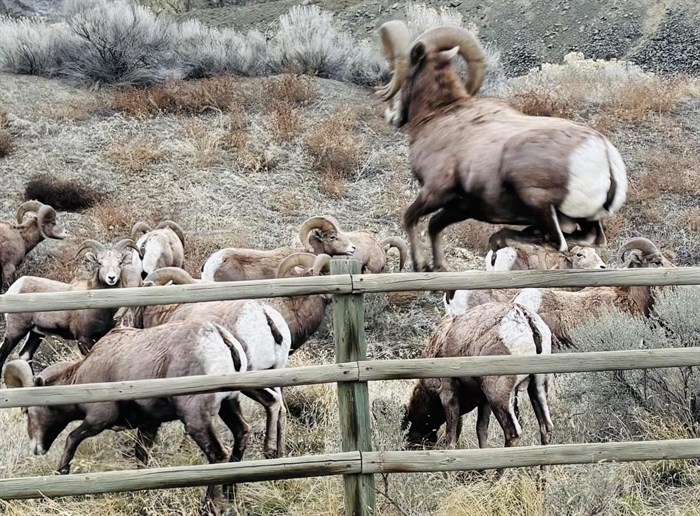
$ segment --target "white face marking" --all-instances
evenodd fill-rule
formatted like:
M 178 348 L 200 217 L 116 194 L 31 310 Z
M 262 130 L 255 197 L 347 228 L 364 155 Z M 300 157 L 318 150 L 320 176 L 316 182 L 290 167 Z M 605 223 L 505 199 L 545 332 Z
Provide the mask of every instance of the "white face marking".
M 563 214 L 572 218 L 583 218 L 590 219 L 596 216 L 601 210 L 604 204 L 611 184 L 610 177 L 610 169 L 608 161 L 608 142 L 598 137 L 591 137 L 578 146 L 572 153 L 568 161 L 569 175 L 567 187 L 568 193 L 564 200 L 558 208 Z
M 143 271 L 145 271 L 148 275 L 158 268 L 171 265 L 164 263 L 166 261 L 164 255 L 165 247 L 161 239 L 154 235 L 153 237 L 149 238 L 146 244 L 143 260 Z
M 593 248 L 587 247 L 575 246 L 570 251 L 572 269 L 605 269 L 606 265 L 598 254 Z
M 495 263 L 491 265 L 493 256 L 492 251 L 488 252 L 485 259 L 486 271 L 507 271 L 512 269 L 516 262 L 517 258 L 517 251 L 511 247 L 506 247 L 496 251 L 496 256 Z
M 400 120 L 402 109 L 401 93 L 399 90 L 393 98 L 392 105 L 386 108 L 385 113 L 385 120 L 393 126 L 398 127 Z
M 202 275 L 202 280 L 206 282 L 214 282 L 214 277 L 219 268 L 223 265 L 225 259 L 226 249 L 223 249 L 212 254 L 207 260 L 203 268 Z
M 513 302 L 524 306 L 531 310 L 533 312 L 538 313 L 541 307 L 542 297 L 539 289 L 535 288 L 525 288 L 516 296 Z

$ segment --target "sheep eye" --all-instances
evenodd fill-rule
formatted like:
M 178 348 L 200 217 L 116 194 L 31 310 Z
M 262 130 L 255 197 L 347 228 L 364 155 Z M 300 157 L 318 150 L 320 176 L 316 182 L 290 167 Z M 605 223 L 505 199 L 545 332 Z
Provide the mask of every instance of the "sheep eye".
M 332 235 L 329 237 L 331 241 L 335 241 L 336 240 L 336 236 L 334 235 Z
M 583 254 L 581 253 L 577 253 L 576 256 L 580 258 L 584 257 L 583 256 Z

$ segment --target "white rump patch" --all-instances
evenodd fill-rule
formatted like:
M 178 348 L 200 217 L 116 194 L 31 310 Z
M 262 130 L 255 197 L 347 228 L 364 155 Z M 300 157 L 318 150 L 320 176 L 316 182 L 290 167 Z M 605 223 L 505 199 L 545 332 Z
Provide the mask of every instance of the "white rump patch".
M 516 296 L 513 302 L 524 306 L 534 312 L 538 313 L 541 307 L 542 300 L 542 296 L 538 288 L 525 288 Z
M 616 182 L 616 191 L 611 204 L 608 214 L 612 214 L 618 211 L 624 203 L 626 199 L 628 184 L 626 169 L 624 162 L 618 150 L 607 140 L 607 145 L 609 160 L 613 176 Z
M 610 178 L 610 169 L 608 161 L 608 142 L 598 137 L 590 137 L 575 149 L 569 158 L 569 175 L 567 187 L 568 193 L 558 210 L 565 215 L 572 218 L 583 218 L 590 219 L 597 216 L 605 203 L 611 183 Z
M 260 302 L 248 302 L 238 316 L 235 327 L 235 334 L 241 342 L 246 350 L 249 370 L 262 370 L 286 366 L 286 361 L 291 343 L 291 333 L 280 313 L 270 307 L 264 307 Z M 283 337 L 282 346 L 278 345 L 275 341 L 265 315 L 268 314 Z M 286 348 L 286 352 L 281 351 L 281 347 Z
M 443 297 L 443 302 L 447 315 L 453 316 L 462 315 L 468 310 L 470 297 L 474 291 L 471 290 L 456 290 L 452 299 L 448 303 L 446 293 Z
M 203 281 L 208 282 L 214 282 L 214 277 L 219 268 L 223 265 L 225 258 L 225 248 L 212 254 L 207 260 L 204 265 L 201 277 Z
M 237 372 L 235 368 L 230 349 L 223 340 L 216 326 L 212 323 L 205 325 L 198 336 L 199 337 L 195 352 L 196 357 L 202 365 L 204 374 L 211 375 L 228 374 L 232 374 Z M 245 355 L 242 347 L 231 334 L 229 338 L 236 348 L 236 350 L 245 360 Z M 216 392 L 217 404 L 230 396 L 231 392 Z
M 517 258 L 517 251 L 511 247 L 506 247 L 496 251 L 495 263 L 492 265 L 493 250 L 489 250 L 485 258 L 485 270 L 490 271 L 508 271 L 513 269 L 511 268 L 515 265 Z
M 536 355 L 536 346 L 532 330 L 525 315 L 520 307 L 515 306 L 505 315 L 499 324 L 498 330 L 500 339 L 509 351 L 511 355 Z M 515 375 L 517 385 L 529 377 L 528 373 Z

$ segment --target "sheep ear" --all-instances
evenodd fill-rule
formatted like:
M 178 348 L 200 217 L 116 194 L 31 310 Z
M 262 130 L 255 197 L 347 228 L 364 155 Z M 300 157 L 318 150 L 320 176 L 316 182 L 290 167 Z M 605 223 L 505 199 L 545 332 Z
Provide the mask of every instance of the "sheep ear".
M 441 52 L 442 56 L 447 60 L 452 60 L 457 54 L 459 50 L 459 47 L 455 47 L 451 49 Z
M 424 58 L 426 54 L 426 48 L 424 43 L 418 41 L 412 49 L 410 57 L 412 66 L 421 62 Z
M 85 256 L 86 260 L 92 263 L 99 263 L 95 254 L 91 252 L 89 252 L 85 254 Z

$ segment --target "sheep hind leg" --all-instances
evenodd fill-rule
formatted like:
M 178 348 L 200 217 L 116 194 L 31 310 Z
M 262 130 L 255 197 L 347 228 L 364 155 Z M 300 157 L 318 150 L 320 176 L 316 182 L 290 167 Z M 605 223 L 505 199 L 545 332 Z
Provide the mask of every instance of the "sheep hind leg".
M 439 209 L 446 205 L 445 201 L 438 193 L 430 192 L 423 188 L 414 202 L 408 207 L 404 213 L 403 220 L 404 226 L 410 245 L 414 268 L 415 272 L 426 272 L 430 271 L 430 267 L 426 262 L 417 240 L 416 233 L 416 227 L 419 221 L 422 217 Z
M 19 358 L 26 361 L 31 361 L 38 348 L 43 340 L 44 336 L 34 331 L 30 331 L 28 336 L 24 344 L 20 350 L 19 354 Z
M 561 228 L 558 215 L 555 207 L 551 205 L 543 210 L 540 210 L 538 218 L 540 223 L 545 230 L 546 228 L 546 236 L 548 236 L 555 248 L 560 252 L 564 252 L 568 250 L 568 245 Z
M 279 432 L 282 425 L 279 420 L 283 419 L 286 422 L 286 411 L 281 394 L 281 390 L 277 389 L 264 389 L 252 391 L 241 391 L 245 395 L 264 406 L 266 413 L 266 434 L 263 454 L 267 458 L 274 458 L 284 451 L 284 436 Z
M 134 447 L 134 455 L 138 463 L 137 467 L 143 467 L 147 466 L 149 459 L 149 449 L 153 446 L 159 430 L 159 426 L 150 426 L 148 427 L 138 427 L 137 432 L 136 441 Z
M 445 415 L 446 425 L 446 447 L 453 450 L 456 446 L 461 426 L 460 418 L 461 420 L 459 402 L 455 385 L 455 380 L 451 379 L 443 379 L 440 391 L 439 397 L 442 404 Z
M 226 451 L 213 427 L 211 417 L 207 417 L 206 410 L 201 413 L 197 412 L 195 416 L 185 416 L 184 421 L 186 432 L 196 443 L 205 455 L 210 464 L 223 463 L 226 459 Z M 222 485 L 213 485 L 208 487 L 204 498 L 200 512 L 206 514 L 214 513 L 215 514 L 219 512 L 219 503 L 222 499 Z
M 220 408 L 219 415 L 233 435 L 234 441 L 231 454 L 229 458 L 229 462 L 237 462 L 241 461 L 246 450 L 250 431 L 250 427 L 243 417 L 239 401 L 235 397 L 223 400 Z M 232 483 L 223 485 L 223 494 L 227 500 L 234 500 L 236 492 L 236 484 Z
M 428 228 L 432 249 L 434 261 L 434 271 L 446 271 L 445 259 L 443 245 L 443 230 L 453 224 L 471 218 L 471 214 L 458 202 L 453 202 L 442 208 L 439 212 L 432 216 L 429 222 Z

